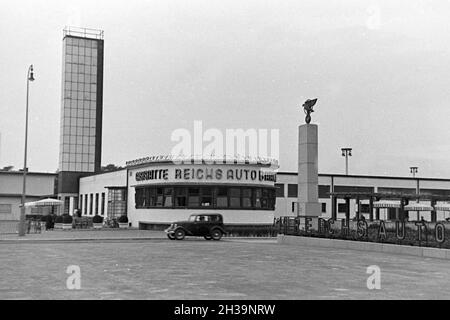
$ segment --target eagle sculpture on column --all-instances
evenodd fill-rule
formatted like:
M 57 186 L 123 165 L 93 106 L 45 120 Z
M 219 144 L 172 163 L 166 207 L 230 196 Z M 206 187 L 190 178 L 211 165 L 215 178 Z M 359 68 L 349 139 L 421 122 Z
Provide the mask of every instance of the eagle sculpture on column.
M 310 113 L 314 112 L 313 107 L 316 103 L 317 102 L 317 98 L 315 99 L 309 99 L 305 101 L 303 105 L 304 111 L 306 115 L 305 120 L 306 123 L 309 124 L 311 120 L 311 116 Z

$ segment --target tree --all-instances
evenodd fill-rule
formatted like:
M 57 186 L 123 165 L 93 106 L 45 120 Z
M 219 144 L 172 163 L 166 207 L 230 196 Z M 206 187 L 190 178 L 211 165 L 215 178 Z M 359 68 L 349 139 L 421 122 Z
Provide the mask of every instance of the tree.
M 124 168 L 120 166 L 116 166 L 115 164 L 109 164 L 105 166 L 102 166 L 101 168 L 101 172 L 108 172 L 122 169 Z

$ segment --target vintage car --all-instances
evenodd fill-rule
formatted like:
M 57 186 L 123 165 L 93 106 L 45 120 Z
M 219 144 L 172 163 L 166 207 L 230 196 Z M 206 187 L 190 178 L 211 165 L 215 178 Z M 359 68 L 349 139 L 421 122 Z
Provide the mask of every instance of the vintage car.
M 203 236 L 207 240 L 220 240 L 226 232 L 223 223 L 223 219 L 222 215 L 218 214 L 194 214 L 189 217 L 188 221 L 181 221 L 172 223 L 165 231 L 169 239 L 174 240 L 183 240 L 186 235 L 191 236 Z

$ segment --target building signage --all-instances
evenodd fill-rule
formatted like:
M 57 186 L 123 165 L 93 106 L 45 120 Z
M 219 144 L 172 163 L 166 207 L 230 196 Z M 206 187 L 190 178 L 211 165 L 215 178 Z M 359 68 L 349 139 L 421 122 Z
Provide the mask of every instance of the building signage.
M 130 176 L 134 178 L 136 184 L 150 183 L 169 182 L 173 183 L 182 182 L 223 182 L 228 183 L 232 182 L 268 184 L 272 185 L 276 180 L 276 172 L 262 168 L 253 168 L 246 166 L 220 166 L 214 165 L 212 166 L 187 166 L 155 167 L 131 171 Z
M 236 156 L 232 157 L 213 157 L 215 156 L 208 157 L 184 156 L 162 155 L 155 156 L 150 156 L 136 159 L 130 161 L 126 161 L 126 166 L 130 167 L 152 163 L 164 163 L 171 162 L 179 164 L 202 164 L 203 161 L 209 164 L 231 164 L 235 163 L 240 164 L 257 164 L 274 165 L 278 167 L 278 160 L 276 159 L 264 157 L 240 157 Z
M 161 180 L 159 179 L 168 180 L 168 169 L 158 169 L 156 170 L 151 170 L 139 171 L 135 173 L 135 177 L 136 181 L 156 180 Z
M 297 217 L 281 217 L 278 221 L 280 230 L 286 234 L 299 235 L 305 236 L 312 235 L 329 238 L 347 239 L 404 244 L 423 245 L 435 243 L 440 247 L 450 248 L 450 238 L 445 235 L 447 230 L 447 236 L 450 229 L 450 224 L 445 222 L 430 223 L 425 221 L 375 221 L 371 222 L 364 219 L 355 221 L 346 221 L 346 219 L 337 220 L 320 218 L 309 216 Z

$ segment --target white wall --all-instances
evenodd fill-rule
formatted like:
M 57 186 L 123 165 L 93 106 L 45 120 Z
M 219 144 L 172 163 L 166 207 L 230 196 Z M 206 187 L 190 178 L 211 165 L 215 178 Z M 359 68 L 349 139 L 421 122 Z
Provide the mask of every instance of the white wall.
M 203 209 L 163 209 L 159 208 L 149 209 L 135 209 L 133 203 L 133 208 L 129 208 L 128 214 L 129 222 L 131 222 L 133 227 L 138 227 L 140 222 L 163 223 L 171 223 L 177 221 L 187 220 L 191 214 L 202 213 L 217 213 L 222 215 L 224 220 L 224 224 L 272 224 L 274 219 L 274 211 L 270 210 L 228 210 L 213 209 L 209 210 Z
M 36 173 L 28 172 L 26 178 L 26 191 L 27 195 L 38 196 L 49 196 L 54 194 L 54 189 L 56 174 L 48 173 L 49 174 L 41 173 Z M 0 194 L 21 194 L 23 185 L 23 174 L 20 172 L 0 172 Z
M 0 204 L 11 205 L 11 209 L 10 213 L 0 213 L 0 220 L 19 220 L 20 216 L 20 211 L 21 197 L 23 185 L 23 172 L 0 172 Z M 38 173 L 28 172 L 26 179 L 26 202 L 34 201 L 54 195 L 54 190 L 56 174 L 50 173 Z M 26 207 L 26 214 L 31 214 L 31 209 Z
M 95 207 L 98 207 L 98 212 L 100 216 L 101 212 L 101 194 L 105 192 L 105 199 L 104 216 L 106 217 L 107 213 L 108 203 L 108 190 L 106 187 L 116 186 L 121 187 L 125 187 L 127 182 L 127 169 L 122 170 L 99 174 L 91 176 L 80 178 L 79 197 L 83 201 L 82 208 L 82 214 L 89 216 L 90 194 L 94 195 L 92 196 L 93 203 L 91 216 L 95 215 Z M 99 200 L 97 204 L 95 201 L 95 194 L 99 194 L 98 198 Z M 86 193 L 88 195 L 86 204 L 84 201 Z

